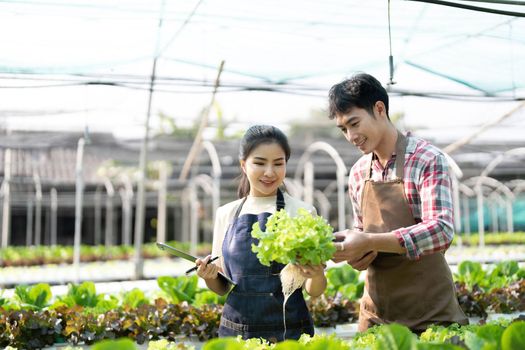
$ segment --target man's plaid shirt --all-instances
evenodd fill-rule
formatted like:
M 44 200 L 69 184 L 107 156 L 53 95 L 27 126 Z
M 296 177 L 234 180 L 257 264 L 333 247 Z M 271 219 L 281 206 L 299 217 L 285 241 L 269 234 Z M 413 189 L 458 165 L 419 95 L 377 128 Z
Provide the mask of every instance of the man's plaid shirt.
M 453 222 L 452 185 L 447 160 L 441 151 L 424 140 L 408 135 L 405 155 L 404 180 L 405 195 L 412 213 L 417 223 L 412 226 L 393 230 L 401 245 L 407 249 L 407 257 L 411 259 L 418 259 L 422 255 L 434 253 L 448 248 L 454 236 Z M 354 221 L 354 228 L 363 231 L 363 223 L 361 209 L 361 201 L 367 167 L 372 154 L 362 156 L 355 164 L 350 171 L 349 182 L 349 193 L 353 207 Z M 383 168 L 376 158 L 372 163 L 372 174 L 371 179 L 375 181 L 382 181 L 395 179 L 395 153 Z

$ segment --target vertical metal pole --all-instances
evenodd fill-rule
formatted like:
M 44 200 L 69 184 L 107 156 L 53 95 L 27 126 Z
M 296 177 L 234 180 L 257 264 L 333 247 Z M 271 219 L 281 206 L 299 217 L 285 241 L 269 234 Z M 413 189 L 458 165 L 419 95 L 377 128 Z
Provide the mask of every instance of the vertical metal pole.
M 470 235 L 471 231 L 470 222 L 470 207 L 469 209 L 470 203 L 469 198 L 468 196 L 464 196 L 462 202 L 463 202 L 463 206 L 464 228 L 464 232 L 468 235 L 466 236 Z
M 96 245 L 100 245 L 101 243 L 101 194 L 100 187 L 97 186 L 94 196 L 94 244 Z
M 156 69 L 158 57 L 155 57 L 153 64 L 150 86 L 147 113 L 145 124 L 145 134 L 142 143 L 139 164 L 140 171 L 138 180 L 137 199 L 135 222 L 135 240 L 134 245 L 135 251 L 134 260 L 135 266 L 134 275 L 134 279 L 141 279 L 143 276 L 143 268 L 142 245 L 144 237 L 145 211 L 146 206 L 145 199 L 145 187 L 147 159 L 147 151 L 149 140 L 149 122 L 151 114 L 151 110 L 155 79 L 156 75 Z
M 34 174 L 35 190 L 35 242 L 35 246 L 39 246 L 41 243 L 41 229 L 42 217 L 41 219 L 42 213 L 42 190 L 40 178 L 38 174 Z
M 113 213 L 114 213 L 113 207 L 114 197 L 114 192 L 115 194 L 114 188 L 109 178 L 106 178 L 104 182 L 105 182 L 105 187 L 107 192 L 106 201 L 106 211 L 105 234 L 105 246 L 108 247 L 114 245 L 114 217 Z
M 9 244 L 10 228 L 10 192 L 11 170 L 11 149 L 6 149 L 4 155 L 4 171 L 3 194 L 3 200 L 2 223 L 2 240 L 1 244 L 2 248 L 7 248 Z
M 191 217 L 190 219 L 191 214 L 189 190 L 190 189 L 186 188 L 181 192 L 182 204 L 182 212 L 181 225 L 182 231 L 181 238 L 182 242 L 190 242 L 190 229 L 191 223 L 190 225 Z
M 27 207 L 26 228 L 26 246 L 31 246 L 32 242 L 33 226 L 33 202 L 30 198 L 27 203 Z
M 506 214 L 507 220 L 507 230 L 509 233 L 513 233 L 514 232 L 513 219 L 513 204 L 511 199 L 510 198 L 506 198 L 505 200 L 506 206 L 506 210 L 507 216 Z
M 77 284 L 80 280 L 80 255 L 81 233 L 83 203 L 84 180 L 83 179 L 83 155 L 85 142 L 83 137 L 78 140 L 76 163 L 76 181 L 75 204 L 75 219 L 74 242 L 74 253 L 73 257 L 74 271 L 74 279 Z
M 159 167 L 159 183 L 158 196 L 157 229 L 157 241 L 164 242 L 166 241 L 166 224 L 167 202 L 167 182 L 168 172 L 166 164 L 162 162 Z
M 493 197 L 493 201 L 489 206 L 491 211 L 492 217 L 492 230 L 495 234 L 496 233 L 499 231 L 499 227 L 498 208 L 498 204 L 495 197 L 494 199 Z
M 124 185 L 124 189 L 121 189 L 122 206 L 122 210 L 123 214 L 122 221 L 123 236 L 122 241 L 124 245 L 131 245 L 132 223 L 132 202 L 134 193 L 133 190 L 133 186 L 130 179 L 128 175 L 122 175 L 121 179 Z
M 51 209 L 51 231 L 50 235 L 51 237 L 50 241 L 52 247 L 57 245 L 57 221 L 58 203 L 58 199 L 57 192 L 56 188 L 52 188 L 50 191 Z
M 485 245 L 484 240 L 484 220 L 483 195 L 481 185 L 476 185 L 475 189 L 477 197 L 478 226 L 479 242 L 479 246 L 482 250 L 483 249 Z

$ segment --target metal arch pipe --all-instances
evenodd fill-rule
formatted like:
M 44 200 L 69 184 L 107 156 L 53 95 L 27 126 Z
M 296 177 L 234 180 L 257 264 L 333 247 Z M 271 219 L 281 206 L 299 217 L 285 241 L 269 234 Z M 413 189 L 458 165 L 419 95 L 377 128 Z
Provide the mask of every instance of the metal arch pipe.
M 501 205 L 506 208 L 507 216 L 506 214 L 507 221 L 506 223 L 508 232 L 514 232 L 513 221 L 513 213 L 512 200 L 509 200 L 509 197 L 505 196 L 505 198 L 502 193 L 497 190 L 493 190 L 488 196 L 489 199 L 496 201 L 498 201 L 500 205 Z M 494 230 L 495 233 L 498 230 Z M 496 215 L 496 219 L 497 221 L 497 217 Z
M 302 192 L 303 192 L 303 184 L 300 182 L 298 182 L 294 179 L 289 178 L 285 178 L 284 183 L 286 190 L 291 196 L 296 197 L 300 197 Z
M 463 177 L 463 173 L 462 171 L 456 162 L 449 154 L 442 150 L 441 150 L 447 161 L 452 171 L 452 174 L 458 178 L 459 179 L 461 179 Z
M 345 198 L 344 194 L 345 178 L 347 173 L 347 169 L 337 150 L 327 143 L 322 141 L 317 141 L 310 145 L 304 152 L 300 158 L 297 165 L 296 172 L 294 177 L 296 181 L 299 181 L 305 169 L 307 161 L 309 161 L 313 153 L 319 151 L 323 151 L 329 155 L 334 161 L 337 168 L 336 173 L 338 196 L 338 225 L 340 231 L 346 229 L 345 210 Z
M 487 197 L 487 198 L 490 202 L 491 213 L 492 217 L 492 229 L 493 233 L 497 233 L 499 230 L 499 222 L 497 213 L 498 211 L 498 204 L 501 205 L 506 206 L 506 202 L 503 198 L 501 193 L 495 190 L 494 189 Z
M 499 191 L 503 194 L 509 198 L 513 200 L 515 199 L 513 192 L 504 184 L 496 179 L 486 176 L 476 176 L 478 177 L 473 177 L 466 180 L 465 183 L 466 184 L 474 183 L 474 190 L 476 193 L 476 187 L 484 185 L 488 187 L 491 187 Z
M 463 183 L 459 183 L 458 186 L 458 190 L 463 194 L 469 197 L 471 197 L 475 196 L 476 193 L 470 187 Z
M 462 205 L 462 210 L 464 214 L 462 215 L 465 219 L 464 220 L 464 232 L 470 235 L 471 231 L 470 224 L 470 213 L 469 202 L 468 198 L 470 197 L 474 197 L 476 194 L 472 189 L 463 183 L 458 183 L 458 188 L 459 194 L 463 194 L 464 195 L 462 201 L 461 199 Z
M 519 179 L 514 179 L 516 180 L 512 180 L 504 184 L 508 187 L 513 189 L 512 190 L 512 191 L 516 197 L 522 192 L 525 192 L 525 180 Z
M 327 197 L 323 192 L 319 190 L 315 190 L 313 194 L 314 199 L 319 203 L 320 211 L 320 215 L 329 222 L 329 218 L 331 206 L 330 202 Z
M 507 158 L 515 156 L 525 156 L 525 147 L 518 147 L 520 148 L 515 148 L 507 151 L 499 155 L 490 162 L 481 173 L 480 176 L 488 176 L 493 169 L 504 160 Z
M 476 192 L 478 212 L 478 230 L 480 238 L 479 242 L 480 248 L 484 248 L 484 220 L 483 197 L 482 185 L 495 188 L 500 191 L 507 196 L 507 199 L 512 202 L 515 198 L 514 195 L 510 189 L 502 183 L 496 179 L 485 176 L 478 176 L 467 179 L 465 182 L 474 184 L 474 191 Z M 507 212 L 507 220 L 513 220 L 512 215 L 512 210 Z

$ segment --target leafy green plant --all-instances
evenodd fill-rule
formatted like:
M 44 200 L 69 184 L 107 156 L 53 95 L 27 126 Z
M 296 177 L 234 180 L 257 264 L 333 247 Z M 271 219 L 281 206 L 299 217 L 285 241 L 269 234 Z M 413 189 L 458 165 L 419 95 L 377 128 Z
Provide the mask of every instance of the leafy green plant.
M 31 310 L 41 310 L 48 306 L 49 306 L 49 302 L 52 296 L 51 290 L 49 284 L 41 283 L 32 286 L 22 285 L 16 286 L 15 291 L 15 296 L 17 297 L 20 307 Z
M 121 304 L 123 307 L 132 308 L 136 308 L 142 305 L 149 304 L 149 299 L 145 296 L 143 291 L 137 288 L 135 288 L 130 291 L 125 292 L 122 297 L 122 301 Z
M 223 305 L 225 302 L 227 295 L 221 296 L 211 291 L 207 290 L 204 290 L 197 293 L 193 302 L 192 305 L 198 308 L 203 306 L 207 304 L 219 304 Z
M 193 275 L 188 277 L 186 276 L 172 277 L 168 276 L 164 276 L 157 278 L 158 285 L 165 293 L 172 303 L 178 303 L 184 301 L 191 303 L 195 300 L 195 296 L 198 291 L 198 276 Z
M 471 291 L 476 286 L 487 292 L 497 288 L 503 288 L 513 282 L 523 279 L 523 275 L 525 274 L 525 270 L 520 268 L 517 262 L 513 261 L 507 261 L 499 262 L 491 268 L 484 270 L 480 263 L 466 260 L 460 263 L 458 267 L 458 272 L 454 276 L 457 282 L 464 283 Z
M 261 264 L 268 266 L 274 261 L 284 264 L 293 263 L 318 265 L 325 262 L 331 258 L 336 249 L 333 241 L 333 228 L 329 225 L 325 219 L 320 216 L 313 215 L 304 208 L 299 208 L 296 217 L 290 217 L 286 210 L 282 209 L 278 211 L 269 217 L 266 224 L 266 231 L 262 231 L 259 223 L 254 223 L 252 231 L 252 236 L 258 240 L 258 244 L 252 244 L 252 251 L 256 253 Z
M 339 293 L 346 298 L 352 300 L 357 300 L 362 296 L 364 288 L 364 282 L 359 280 L 360 272 L 354 269 L 349 265 L 346 264 L 338 267 L 331 268 L 326 271 L 327 284 L 326 295 L 335 296 Z
M 64 296 L 59 296 L 51 308 L 54 309 L 64 306 L 72 307 L 79 306 L 91 312 L 102 313 L 114 309 L 118 307 L 119 301 L 116 296 L 101 294 L 97 294 L 95 284 L 89 280 L 78 285 L 76 284 L 68 284 L 68 293 Z

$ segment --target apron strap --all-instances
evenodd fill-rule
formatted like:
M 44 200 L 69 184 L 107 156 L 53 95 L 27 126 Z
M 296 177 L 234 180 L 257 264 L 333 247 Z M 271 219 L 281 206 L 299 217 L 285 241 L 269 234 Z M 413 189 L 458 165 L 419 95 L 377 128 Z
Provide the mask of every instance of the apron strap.
M 240 213 L 243 206 L 247 199 L 247 195 L 246 197 L 244 197 L 242 201 L 236 211 L 234 216 L 233 221 L 235 221 L 238 217 Z
M 283 194 L 279 188 L 278 187 L 277 192 L 276 207 L 276 211 L 278 211 L 282 209 L 284 209 L 285 205 L 284 197 Z
M 395 164 L 396 174 L 396 178 L 403 180 L 404 172 L 404 167 L 405 155 L 407 143 L 407 139 L 401 132 L 397 131 L 398 135 L 395 148 L 396 156 Z M 375 155 L 372 151 L 368 160 L 367 171 L 365 177 L 365 181 L 370 180 L 372 172 L 372 163 Z

